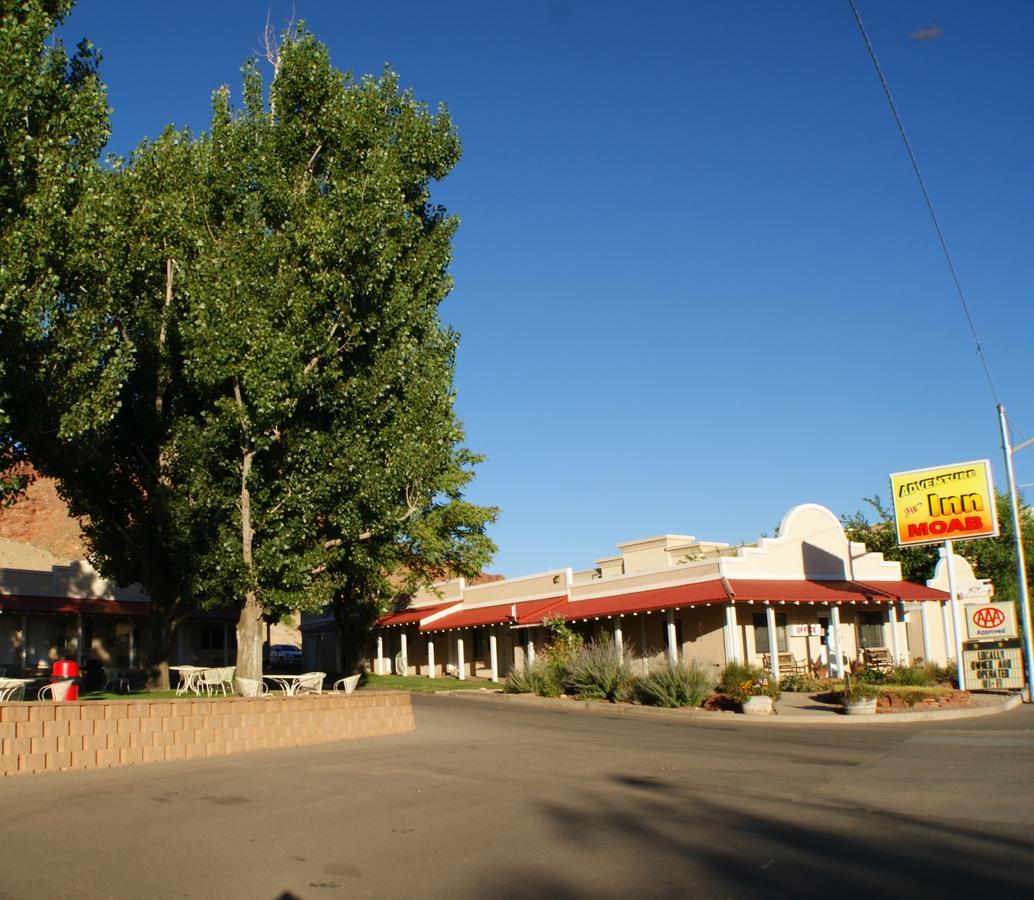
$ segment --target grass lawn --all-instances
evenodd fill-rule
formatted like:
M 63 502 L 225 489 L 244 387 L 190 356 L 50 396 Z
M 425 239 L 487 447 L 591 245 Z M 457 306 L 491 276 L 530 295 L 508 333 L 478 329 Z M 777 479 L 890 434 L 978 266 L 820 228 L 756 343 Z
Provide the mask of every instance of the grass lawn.
M 115 700 L 134 701 L 145 700 L 149 701 L 183 699 L 200 699 L 195 695 L 177 695 L 175 690 L 163 691 L 150 691 L 144 690 L 123 693 L 96 691 L 79 694 L 79 701 L 93 701 L 97 700 L 106 701 Z
M 468 678 L 462 681 L 454 677 L 433 678 L 417 676 L 379 675 L 368 674 L 362 686 L 381 689 L 396 689 L 417 692 L 432 692 L 448 690 L 480 689 L 499 690 L 502 686 L 485 679 Z

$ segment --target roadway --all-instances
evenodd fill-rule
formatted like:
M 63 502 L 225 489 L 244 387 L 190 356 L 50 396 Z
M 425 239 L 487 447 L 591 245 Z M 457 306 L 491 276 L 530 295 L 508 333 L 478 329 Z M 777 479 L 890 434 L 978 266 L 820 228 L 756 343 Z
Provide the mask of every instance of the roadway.
M 685 723 L 681 721 L 576 714 L 497 700 L 415 695 L 418 730 L 409 735 L 189 762 L 0 779 L 0 898 L 113 898 L 551 897 L 827 897 L 865 894 L 918 897 L 1034 894 L 1034 709 L 1027 707 L 983 719 L 892 725 Z

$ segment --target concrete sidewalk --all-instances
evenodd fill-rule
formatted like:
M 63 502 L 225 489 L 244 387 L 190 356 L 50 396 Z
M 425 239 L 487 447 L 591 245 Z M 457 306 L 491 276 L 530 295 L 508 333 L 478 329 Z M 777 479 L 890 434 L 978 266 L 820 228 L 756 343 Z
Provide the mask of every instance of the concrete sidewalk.
M 853 716 L 844 715 L 840 705 L 819 701 L 813 695 L 784 692 L 774 704 L 775 715 L 748 716 L 732 712 L 718 712 L 699 709 L 671 709 L 601 701 L 585 701 L 567 697 L 547 698 L 529 694 L 506 694 L 502 692 L 483 689 L 439 692 L 439 696 L 478 701 L 493 700 L 566 712 L 672 720 L 696 724 L 779 724 L 842 725 L 912 723 L 972 718 L 991 715 L 1015 708 L 1022 703 L 1020 695 L 989 694 L 975 695 L 982 699 L 996 698 L 968 708 Z

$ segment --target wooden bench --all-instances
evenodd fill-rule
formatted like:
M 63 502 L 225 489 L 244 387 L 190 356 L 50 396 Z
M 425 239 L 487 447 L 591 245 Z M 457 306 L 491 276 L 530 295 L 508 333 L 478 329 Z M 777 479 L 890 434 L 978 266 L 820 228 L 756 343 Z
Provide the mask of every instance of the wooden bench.
M 776 654 L 780 676 L 793 675 L 802 675 L 807 673 L 808 669 L 806 663 L 800 662 L 789 652 L 780 652 Z M 762 654 L 763 667 L 768 671 L 772 670 L 770 654 Z

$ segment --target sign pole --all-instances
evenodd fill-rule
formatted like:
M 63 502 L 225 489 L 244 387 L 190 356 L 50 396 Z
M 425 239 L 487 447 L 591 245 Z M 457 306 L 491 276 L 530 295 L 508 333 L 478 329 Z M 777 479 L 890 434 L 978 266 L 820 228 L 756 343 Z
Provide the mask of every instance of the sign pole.
M 1034 651 L 1032 647 L 1030 604 L 1028 590 L 1026 566 L 1013 465 L 1013 450 L 1010 440 L 1004 406 L 999 403 L 998 408 L 1007 481 L 1015 539 L 1018 570 L 1019 600 L 1027 686 L 1026 699 L 1028 703 L 1034 701 Z M 1016 449 L 1021 449 L 1031 441 L 1026 441 Z
M 957 663 L 957 673 L 959 690 L 966 690 L 966 683 L 964 662 L 962 650 L 962 642 L 961 625 L 959 616 L 953 559 L 953 544 L 952 540 L 945 540 L 944 545 L 944 555 L 948 568 L 948 578 L 952 624 L 955 636 L 955 655 Z

